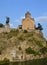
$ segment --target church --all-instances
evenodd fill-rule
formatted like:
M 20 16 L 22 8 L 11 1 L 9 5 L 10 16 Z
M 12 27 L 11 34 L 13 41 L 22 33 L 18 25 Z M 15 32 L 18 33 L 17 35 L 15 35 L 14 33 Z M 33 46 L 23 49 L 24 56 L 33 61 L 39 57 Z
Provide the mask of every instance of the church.
M 22 25 L 19 25 L 19 29 L 30 31 L 34 30 L 35 28 L 34 22 L 34 18 L 32 18 L 30 13 L 28 11 L 25 15 L 25 17 L 26 18 L 22 19 Z

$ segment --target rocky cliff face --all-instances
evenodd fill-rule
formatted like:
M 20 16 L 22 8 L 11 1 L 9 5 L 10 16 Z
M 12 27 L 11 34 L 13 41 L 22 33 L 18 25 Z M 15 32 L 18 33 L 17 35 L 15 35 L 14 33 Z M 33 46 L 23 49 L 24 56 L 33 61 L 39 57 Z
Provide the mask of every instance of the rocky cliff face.
M 47 46 L 46 41 L 43 36 L 42 32 L 38 31 L 40 32 L 36 31 L 29 32 L 23 31 L 25 32 L 21 31 L 19 31 L 14 29 L 9 32 L 1 33 L 0 34 L 0 55 L 1 59 L 5 58 L 6 57 L 10 59 L 11 60 L 16 58 L 17 60 L 17 58 L 22 59 L 20 58 L 26 59 L 24 58 L 29 59 L 33 57 L 34 58 L 47 57 Z

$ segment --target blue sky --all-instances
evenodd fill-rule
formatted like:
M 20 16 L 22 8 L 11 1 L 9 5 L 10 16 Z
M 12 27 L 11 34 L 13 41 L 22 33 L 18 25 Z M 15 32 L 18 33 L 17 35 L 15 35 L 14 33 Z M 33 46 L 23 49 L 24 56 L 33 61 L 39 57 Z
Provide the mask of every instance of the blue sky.
M 10 26 L 12 27 L 16 27 L 20 24 L 21 24 L 22 19 L 25 15 L 25 14 L 28 10 L 30 12 L 32 17 L 35 19 L 35 23 L 36 25 L 40 22 L 43 27 L 43 30 L 44 36 L 47 40 L 47 0 L 0 0 L 0 23 L 1 23 L 5 24 L 5 20 L 6 16 L 10 17 Z

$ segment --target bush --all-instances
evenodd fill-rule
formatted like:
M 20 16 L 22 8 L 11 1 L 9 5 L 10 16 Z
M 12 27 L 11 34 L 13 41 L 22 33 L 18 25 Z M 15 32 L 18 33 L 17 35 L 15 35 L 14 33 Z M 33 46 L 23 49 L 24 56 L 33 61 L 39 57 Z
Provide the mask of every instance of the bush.
M 18 36 L 16 35 L 20 32 L 18 31 L 20 30 L 16 29 L 17 30 L 13 29 L 10 31 L 10 35 L 14 36 Z
M 46 47 L 42 47 L 44 48 L 40 49 L 40 52 L 43 53 L 47 52 L 47 48 Z
M 10 63 L 9 59 L 5 58 L 3 59 L 5 60 L 0 61 L 0 65 L 10 65 Z
M 29 42 L 33 42 L 33 39 L 28 39 Z
M 36 44 L 40 46 L 41 47 L 43 47 L 42 42 L 43 41 L 37 40 L 39 41 L 35 40 Z
M 30 48 L 28 48 L 25 50 L 27 54 L 36 54 L 36 52 L 29 47 Z
M 4 59 L 3 61 L 5 62 L 9 62 L 9 59 L 5 58 Z
M 0 56 L 2 54 L 2 50 L 0 50 Z
M 5 26 L 1 23 L 0 22 L 0 27 L 4 27 Z
M 4 34 L 8 34 L 8 32 L 4 32 Z
M 22 35 L 17 38 L 21 41 L 24 41 L 25 40 L 23 36 Z
M 32 37 L 34 35 L 31 33 L 29 33 L 25 36 L 28 37 Z
M 7 39 L 13 38 L 12 37 L 12 35 L 7 35 Z
M 46 43 L 47 45 L 47 40 Z
M 20 48 L 19 46 L 19 50 L 22 50 L 21 46 Z
M 14 33 L 18 33 L 20 31 L 17 29 L 13 29 L 9 32 Z

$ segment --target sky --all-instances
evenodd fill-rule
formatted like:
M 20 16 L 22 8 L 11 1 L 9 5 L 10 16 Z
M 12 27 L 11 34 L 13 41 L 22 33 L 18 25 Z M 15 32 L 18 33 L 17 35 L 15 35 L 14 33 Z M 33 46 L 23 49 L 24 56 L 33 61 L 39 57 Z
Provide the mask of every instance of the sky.
M 0 23 L 1 23 L 5 24 L 6 16 L 10 17 L 10 27 L 15 28 L 19 27 L 17 26 L 21 24 L 22 24 L 22 18 L 26 17 L 25 16 L 25 14 L 28 10 L 31 14 L 31 17 L 33 17 L 35 21 L 35 23 L 36 27 L 38 23 L 42 23 L 41 24 L 43 28 L 43 33 L 45 38 L 47 39 L 47 0 L 0 0 Z

